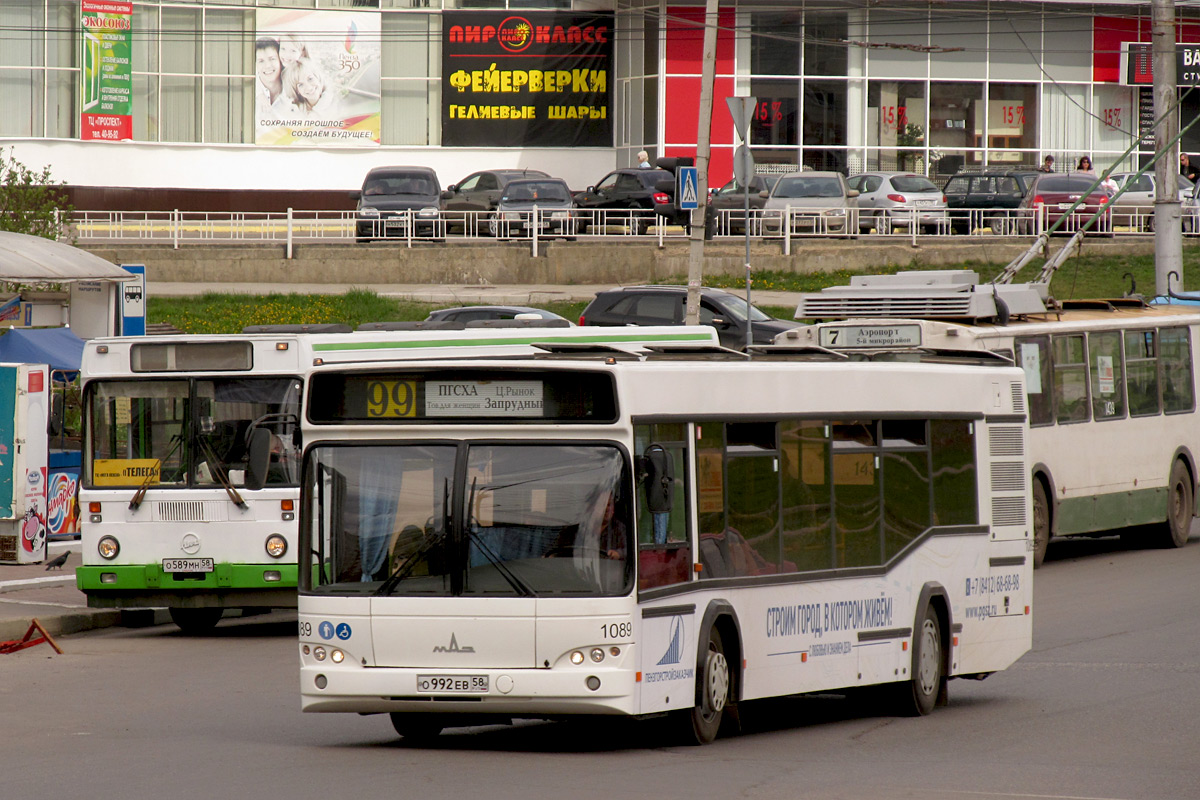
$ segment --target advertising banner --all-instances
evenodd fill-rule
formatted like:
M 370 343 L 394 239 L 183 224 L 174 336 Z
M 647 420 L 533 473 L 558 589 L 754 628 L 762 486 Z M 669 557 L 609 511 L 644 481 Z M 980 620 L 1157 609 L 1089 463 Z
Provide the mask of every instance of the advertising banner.
M 116 141 L 132 139 L 132 84 L 131 39 L 132 0 L 82 0 L 81 9 L 82 48 L 81 135 L 82 140 Z
M 379 13 L 259 8 L 257 12 L 255 54 L 256 88 L 256 145 L 374 146 L 380 144 L 380 82 L 381 26 Z
M 613 16 L 609 14 L 581 14 L 546 12 L 511 13 L 506 11 L 446 11 L 443 15 L 442 142 L 444 146 L 551 147 L 591 146 L 611 148 L 613 135 L 610 84 L 613 48 Z

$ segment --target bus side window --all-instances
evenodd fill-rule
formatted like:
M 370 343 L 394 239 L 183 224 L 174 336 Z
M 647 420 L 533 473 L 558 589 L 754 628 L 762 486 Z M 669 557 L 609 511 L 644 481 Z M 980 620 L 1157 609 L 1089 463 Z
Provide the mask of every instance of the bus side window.
M 1015 342 L 1016 357 L 1025 374 L 1029 421 L 1031 425 L 1054 424 L 1052 397 L 1050 393 L 1051 381 L 1051 364 L 1049 336 L 1036 336 L 1017 338 Z
M 687 525 L 687 505 L 684 477 L 687 458 L 685 425 L 676 423 L 636 426 L 635 437 L 637 452 L 636 463 L 638 567 L 638 588 L 642 590 L 686 582 L 692 574 L 690 541 Z
M 1159 358 L 1164 410 L 1166 413 L 1191 411 L 1194 406 L 1194 372 L 1190 347 L 1189 328 L 1185 327 L 1161 329 L 1159 333 Z
M 1157 339 L 1155 330 L 1125 331 L 1124 338 L 1129 410 L 1131 416 L 1142 416 L 1157 415 L 1160 411 L 1159 398 L 1160 394 L 1157 352 Z
M 1053 358 L 1054 400 L 1057 423 L 1083 422 L 1090 419 L 1088 387 L 1086 369 L 1084 338 L 1083 334 L 1070 334 L 1053 337 Z
M 1120 332 L 1097 332 L 1088 334 L 1088 343 L 1093 416 L 1097 420 L 1121 419 L 1125 417 L 1125 387 L 1122 344 Z

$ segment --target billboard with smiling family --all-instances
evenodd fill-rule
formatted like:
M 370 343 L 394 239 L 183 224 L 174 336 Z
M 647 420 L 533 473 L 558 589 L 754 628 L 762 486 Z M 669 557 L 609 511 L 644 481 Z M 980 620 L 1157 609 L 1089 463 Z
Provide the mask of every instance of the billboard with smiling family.
M 377 145 L 380 141 L 380 71 L 381 37 L 380 16 L 376 13 L 258 8 L 255 53 L 256 83 L 256 145 Z

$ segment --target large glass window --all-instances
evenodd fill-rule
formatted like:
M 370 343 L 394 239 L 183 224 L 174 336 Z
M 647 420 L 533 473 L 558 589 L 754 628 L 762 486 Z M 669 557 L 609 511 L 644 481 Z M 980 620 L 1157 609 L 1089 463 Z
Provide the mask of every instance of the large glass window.
M 1057 422 L 1062 423 L 1086 421 L 1090 418 L 1084 342 L 1084 336 L 1080 334 L 1053 336 L 1053 352 L 1054 394 Z
M 924 172 L 924 148 L 927 131 L 925 93 L 925 83 L 913 81 L 871 81 L 868 85 L 868 100 L 866 141 L 869 146 L 881 148 L 875 155 L 872 167 L 879 170 Z
M 1125 359 L 1130 416 L 1143 416 L 1159 414 L 1159 391 L 1156 332 L 1151 330 L 1125 332 Z
M 1017 360 L 1025 374 L 1029 418 L 1031 425 L 1041 425 L 1054 423 L 1052 398 L 1050 392 L 1050 349 L 1048 336 L 1018 338 L 1015 342 Z
M 987 130 L 987 146 L 990 151 L 988 157 L 990 163 L 1024 164 L 1033 165 L 1040 162 L 1035 153 L 1015 152 L 1019 149 L 1036 149 L 1038 85 L 1032 84 L 994 83 L 989 86 L 989 96 Z
M 832 514 L 832 497 L 830 487 L 828 425 L 820 420 L 786 421 L 780 425 L 780 443 L 782 466 L 782 541 L 784 563 L 802 571 L 828 569 L 833 566 Z
M 934 82 L 929 85 L 929 124 L 926 138 L 931 149 L 937 150 L 939 159 L 946 162 L 937 166 L 938 174 L 952 174 L 965 166 L 974 166 L 982 162 L 978 152 L 970 149 L 977 147 L 977 139 L 983 128 L 982 99 L 983 83 L 948 83 Z
M 750 69 L 752 75 L 799 76 L 800 56 L 801 16 L 800 11 L 754 11 L 750 13 Z
M 845 81 L 833 81 L 805 80 L 803 88 L 803 144 L 821 146 L 841 146 L 846 144 L 847 85 Z
M 245 485 L 251 440 L 258 428 L 270 431 L 270 451 L 266 485 L 295 485 L 298 480 L 299 451 L 294 437 L 299 424 L 299 382 L 290 378 L 222 379 L 117 381 L 94 383 L 86 400 L 89 418 L 89 454 L 85 480 L 96 486 L 190 485 L 194 486 Z
M 1119 332 L 1090 333 L 1088 339 L 1093 415 L 1096 420 L 1116 419 L 1125 417 L 1125 385 L 1122 355 L 1122 338 Z
M 688 581 L 692 575 L 686 482 L 688 461 L 686 426 L 677 422 L 635 426 L 635 448 L 638 455 L 636 477 L 637 495 L 638 588 L 646 589 Z M 658 501 L 663 497 L 660 493 L 652 505 L 647 495 L 653 492 L 664 493 L 669 500 L 669 508 L 663 509 Z M 670 461 L 668 471 L 664 473 L 650 463 L 656 459 Z M 659 486 L 651 485 L 651 480 L 659 480 Z
M 314 448 L 305 477 L 308 528 L 322 582 L 341 592 L 406 595 L 541 596 L 588 596 L 625 594 L 632 586 L 629 475 L 621 452 L 616 447 L 553 445 L 407 445 Z M 465 459 L 457 458 L 465 446 Z
M 848 68 L 848 30 L 847 17 L 844 12 L 822 12 L 810 11 L 804 15 L 804 46 L 803 50 L 804 74 L 811 76 L 846 76 Z
M 1163 406 L 1166 413 L 1190 411 L 1194 408 L 1194 371 L 1190 346 L 1190 329 L 1185 327 L 1160 329 L 1159 339 L 1163 382 Z

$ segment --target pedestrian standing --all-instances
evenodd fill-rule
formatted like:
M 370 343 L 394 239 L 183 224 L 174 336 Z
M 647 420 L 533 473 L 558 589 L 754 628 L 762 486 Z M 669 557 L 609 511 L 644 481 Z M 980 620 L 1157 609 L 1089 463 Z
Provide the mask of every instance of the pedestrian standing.
M 647 151 L 642 150 L 637 153 L 638 165 L 641 168 L 649 168 L 652 166 L 649 161 L 649 155 Z
M 1082 156 L 1079 160 L 1076 171 L 1094 175 L 1096 174 L 1089 156 Z
M 1054 164 L 1055 160 L 1052 155 L 1047 155 L 1044 159 L 1043 164 L 1040 169 L 1041 172 L 1049 173 L 1054 171 Z
M 1191 162 L 1190 156 L 1183 152 L 1180 156 L 1180 174 L 1188 178 L 1188 180 L 1194 184 L 1200 176 L 1200 168 Z

